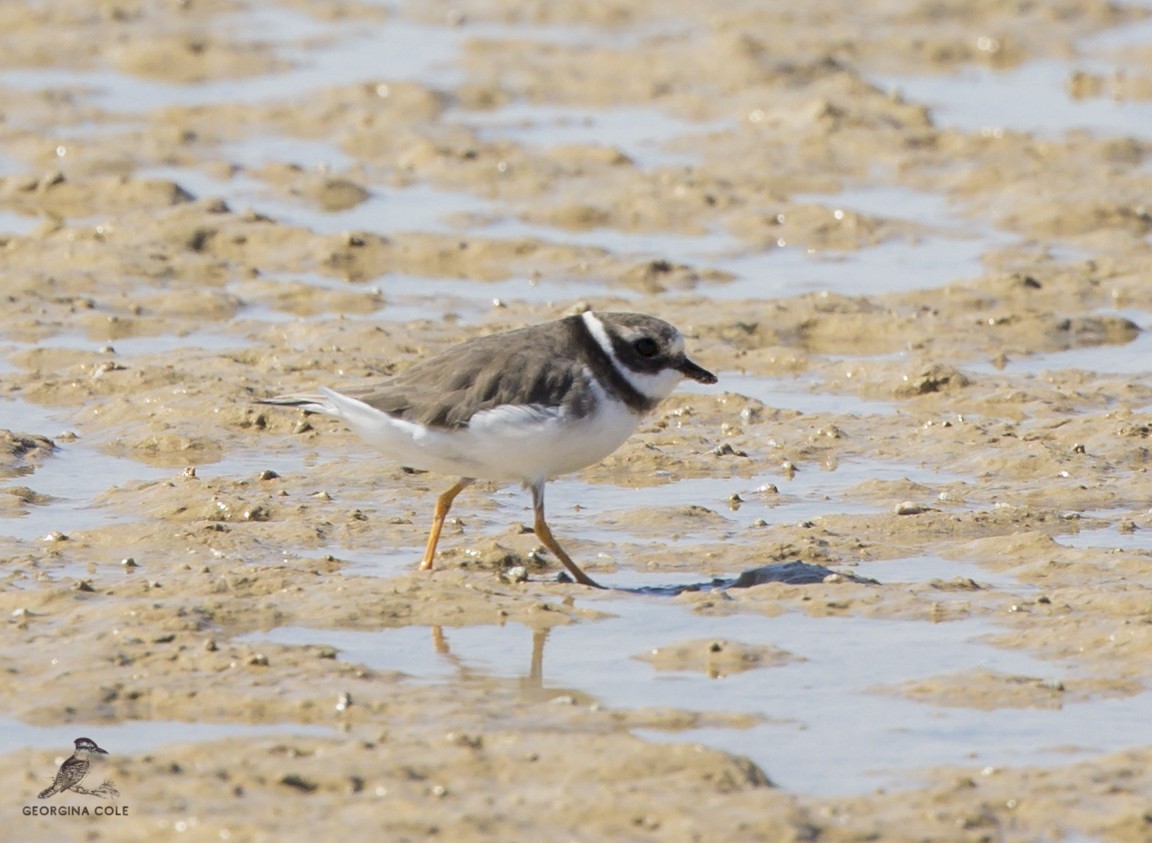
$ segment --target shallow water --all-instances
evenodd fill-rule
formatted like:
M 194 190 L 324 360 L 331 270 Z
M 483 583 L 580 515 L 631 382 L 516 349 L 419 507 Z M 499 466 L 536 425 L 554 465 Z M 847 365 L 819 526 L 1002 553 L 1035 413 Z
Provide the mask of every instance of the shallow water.
M 383 670 L 399 670 L 418 680 L 451 684 L 486 677 L 531 679 L 560 696 L 573 688 L 592 695 L 602 705 L 628 708 L 663 707 L 708 712 L 742 712 L 764 716 L 765 722 L 747 729 L 702 729 L 669 733 L 642 728 L 638 733 L 652 740 L 698 741 L 751 757 L 783 788 L 820 795 L 846 795 L 907 784 L 919 769 L 935 765 L 988 765 L 1044 763 L 1123 748 L 1139 733 L 1152 740 L 1152 730 L 1141 713 L 1152 695 L 1071 705 L 1055 711 L 1000 709 L 992 712 L 920 704 L 880 692 L 878 687 L 973 668 L 1054 681 L 1065 677 L 1060 667 L 980 642 L 995 626 L 976 620 L 936 624 L 905 621 L 810 617 L 796 612 L 773 618 L 746 615 L 700 617 L 668 598 L 623 596 L 595 608 L 611 608 L 618 617 L 551 629 L 544 643 L 541 676 L 532 675 L 532 631 L 516 624 L 441 630 L 448 649 L 433 647 L 433 629 L 419 626 L 368 632 L 280 628 L 245 639 L 286 645 L 325 644 L 339 648 L 341 659 Z M 786 650 L 798 660 L 714 678 L 698 671 L 660 671 L 636 657 L 651 649 L 699 638 L 768 645 Z
M 147 720 L 140 720 L 122 723 L 72 723 L 56 726 L 33 725 L 11 718 L 0 718 L 0 745 L 8 751 L 20 748 L 59 750 L 61 756 L 67 756 L 71 751 L 75 738 L 86 735 L 99 734 L 98 744 L 111 755 L 148 752 L 176 742 L 192 742 L 289 734 L 327 736 L 335 733 L 334 728 L 297 723 L 263 724 L 258 725 Z M 52 771 L 45 771 L 45 777 L 50 779 Z
M 1075 99 L 1065 89 L 1071 71 L 1066 63 L 1054 60 L 1037 60 L 1010 70 L 971 68 L 953 76 L 885 77 L 875 80 L 880 84 L 903 93 L 905 97 L 926 103 L 931 106 L 938 125 L 985 133 L 992 136 L 1006 132 L 1028 132 L 1046 136 L 1057 136 L 1079 128 L 1103 136 L 1119 136 L 1152 139 L 1152 104 L 1145 101 L 1118 101 L 1103 97 Z M 1106 70 L 1100 62 L 1078 63 L 1086 69 Z
M 1102 374 L 1125 375 L 1140 375 L 1152 371 L 1152 331 L 1148 330 L 1149 314 L 1133 314 L 1129 312 L 1119 312 L 1115 314 L 1134 319 L 1143 329 L 1133 340 L 1122 344 L 1109 343 L 1073 348 L 1067 350 L 1027 355 L 1011 355 L 1001 366 L 985 361 L 975 362 L 964 367 L 979 373 L 990 373 L 1004 371 L 1011 374 L 1025 374 L 1034 377 L 1059 370 L 1080 370 Z
M 1152 531 L 1145 529 L 1137 529 L 1125 532 L 1113 526 L 1104 528 L 1083 530 L 1076 533 L 1063 535 L 1058 538 L 1059 543 L 1070 547 L 1081 548 L 1097 548 L 1106 550 L 1143 551 L 1152 550 Z
M 733 127 L 726 122 L 693 122 L 677 119 L 654 109 L 585 109 L 524 103 L 515 103 L 489 112 L 455 112 L 452 116 L 462 124 L 482 129 L 479 136 L 512 140 L 543 147 L 551 147 L 569 144 L 588 144 L 617 149 L 642 168 L 694 164 L 698 159 L 696 155 L 662 149 L 668 140 L 689 138 Z
M 751 756 L 780 785 L 796 793 L 837 796 L 908 785 L 919 770 L 932 766 L 1062 764 L 1152 742 L 1147 692 L 1050 708 L 972 710 L 912 702 L 876 687 L 977 668 L 1051 681 L 1073 675 L 1072 669 L 982 641 L 1001 627 L 980 618 L 942 623 L 800 614 L 699 616 L 675 599 L 626 593 L 627 589 L 667 590 L 708 579 L 714 572 L 653 573 L 631 562 L 629 549 L 652 544 L 652 536 L 629 523 L 628 513 L 655 507 L 705 507 L 724 520 L 675 542 L 687 558 L 705 543 L 745 543 L 749 568 L 768 559 L 755 530 L 846 514 L 890 513 L 891 502 L 856 499 L 852 489 L 869 480 L 907 480 L 933 488 L 979 480 L 926 467 L 912 455 L 906 460 L 843 459 L 830 471 L 811 462 L 787 480 L 774 459 L 728 479 L 657 476 L 640 489 L 567 477 L 549 485 L 550 520 L 559 537 L 607 544 L 595 576 L 620 592 L 589 598 L 574 590 L 573 601 L 617 616 L 554 628 L 544 640 L 542 674 L 533 672 L 534 632 L 518 623 L 441 630 L 449 652 L 438 651 L 427 625 L 363 632 L 285 627 L 243 638 L 292 645 L 323 643 L 339 647 L 341 658 L 447 687 L 489 677 L 524 679 L 563 698 L 575 688 L 609 707 L 675 707 L 711 712 L 751 712 L 765 719 L 749 729 L 636 730 L 650 741 L 696 741 Z M 336 144 L 254 131 L 222 145 L 219 158 L 245 168 L 226 180 L 194 167 L 147 166 L 135 176 L 173 180 L 199 197 L 222 196 L 233 208 L 252 208 L 279 221 L 321 233 L 429 231 L 593 246 L 638 261 L 656 259 L 730 271 L 735 280 L 662 295 L 666 304 L 685 296 L 766 300 L 819 291 L 864 296 L 925 289 L 984 274 L 987 253 L 1022 244 L 1021 238 L 971 218 L 940 196 L 897 185 L 851 184 L 838 193 L 794 194 L 790 200 L 926 226 L 923 232 L 848 252 L 816 252 L 788 242 L 757 251 L 718 226 L 695 235 L 610 229 L 573 230 L 523 221 L 514 207 L 463 190 L 367 183 L 372 196 L 353 209 L 331 214 L 279 194 L 250 172 L 270 163 L 293 163 L 321 173 L 353 168 L 356 162 Z M 0 72 L 0 84 L 25 90 L 82 87 L 78 100 L 116 113 L 118 123 L 63 127 L 62 138 L 136 125 L 149 110 L 180 104 L 292 100 L 329 86 L 407 79 L 448 87 L 459 80 L 465 39 L 512 32 L 509 27 L 437 26 L 392 18 L 381 24 L 325 23 L 298 12 L 256 9 L 230 19 L 235 34 L 271 42 L 294 67 L 282 73 L 188 86 L 151 82 L 109 70 L 14 69 Z M 1151 138 L 1152 105 L 1071 99 L 1064 90 L 1070 64 L 1036 60 L 1011 71 L 972 69 L 948 76 L 882 78 L 884 84 L 933 106 L 938 125 L 997 131 L 1035 131 L 1052 137 L 1081 126 L 1102 134 Z M 405 321 L 453 314 L 478 322 L 498 301 L 567 305 L 604 296 L 636 301 L 644 294 L 606 282 L 517 277 L 488 282 L 391 274 L 369 282 L 385 295 L 379 310 L 366 314 L 321 313 L 302 318 L 259 302 L 244 305 L 235 323 L 176 336 L 135 337 L 111 342 L 120 356 L 177 354 L 188 348 L 219 352 L 254 345 L 243 328 L 334 319 Z M 483 138 L 544 147 L 578 143 L 617 147 L 644 169 L 691 167 L 701 158 L 683 150 L 727 123 L 687 120 L 650 108 L 600 110 L 515 103 L 484 113 L 450 109 L 445 120 L 477 128 Z M 10 480 L 55 498 L 22 516 L 0 519 L 0 535 L 31 543 L 54 531 L 85 530 L 123 518 L 93 501 L 110 487 L 175 476 L 179 469 L 152 467 L 91 444 L 82 438 L 65 442 L 27 475 Z M 329 730 L 293 724 L 250 726 L 145 721 L 41 727 L 0 720 L 0 744 L 66 750 L 76 734 L 92 730 L 112 752 L 140 752 L 165 743 L 277 733 L 329 735 Z M 902 404 L 829 393 L 823 380 L 809 375 L 775 377 L 726 373 L 720 387 L 775 407 L 803 413 L 893 417 Z M 657 670 L 634 656 L 688 639 L 720 639 L 782 647 L 800 660 L 712 679 L 702 672 Z M 1049 370 L 1075 369 L 1134 376 L 1149 372 L 1150 331 L 1128 344 L 1013 357 L 1000 369 L 981 362 L 962 367 L 976 372 L 1039 377 Z M 854 565 L 846 570 L 878 580 L 884 588 L 971 577 L 1014 598 L 1035 596 L 1036 587 L 966 563 L 920 555 Z M 332 542 L 319 552 L 270 547 L 267 561 L 335 555 L 348 563 L 347 573 L 391 577 L 411 570 L 421 548 L 349 549 Z M 201 477 L 248 478 L 264 468 L 298 473 L 335 455 L 303 453 L 233 450 L 218 464 L 200 467 Z M 0 400 L 0 427 L 57 436 L 81 412 Z M 1127 534 L 1111 527 L 1058 537 L 1063 546 L 1144 551 L 1152 547 L 1144 529 Z M 497 491 L 491 522 L 528 521 L 529 497 L 517 489 Z M 572 42 L 589 37 L 579 28 L 515 27 L 516 36 Z M 63 329 L 39 346 L 96 351 L 108 344 Z M 282 274 L 279 280 L 336 290 L 365 288 L 316 273 Z M 0 232 L 22 235 L 41 223 L 34 217 L 3 211 Z M 1147 26 L 1089 43 L 1097 53 L 1147 36 Z M 0 337 L 0 375 L 20 372 L 6 357 L 32 346 Z M 1048 253 L 1070 258 L 1079 254 L 1057 243 Z M 1081 65 L 1100 70 L 1107 62 L 1098 54 Z M 318 36 L 328 41 L 308 49 L 298 42 Z
M 62 432 L 83 431 L 83 426 L 69 424 L 72 414 L 62 410 L 42 407 L 25 401 L 0 399 L 0 429 L 37 434 L 56 440 L 56 449 L 22 475 L 1 480 L 4 486 L 24 486 L 50 498 L 46 503 L 28 506 L 24 514 L 9 518 L 0 517 L 0 535 L 28 541 L 41 539 L 51 534 L 86 530 L 137 518 L 100 505 L 96 499 L 106 492 L 119 486 L 158 481 L 179 476 L 181 468 L 155 466 L 118 454 L 86 440 L 84 436 L 57 439 Z M 219 475 L 250 477 L 273 465 L 285 472 L 302 470 L 310 458 L 300 452 L 275 455 L 263 452 L 233 450 L 223 463 L 197 466 L 198 475 L 204 479 Z
M 825 413 L 857 416 L 878 415 L 892 415 L 900 412 L 901 403 L 895 400 L 889 401 L 861 398 L 855 395 L 820 391 L 826 387 L 819 377 L 806 374 L 769 377 L 740 373 L 722 372 L 717 375 L 725 391 L 757 400 L 770 408 L 792 410 L 806 414 Z M 682 388 L 684 392 L 707 394 L 715 390 L 696 384 L 687 384 Z

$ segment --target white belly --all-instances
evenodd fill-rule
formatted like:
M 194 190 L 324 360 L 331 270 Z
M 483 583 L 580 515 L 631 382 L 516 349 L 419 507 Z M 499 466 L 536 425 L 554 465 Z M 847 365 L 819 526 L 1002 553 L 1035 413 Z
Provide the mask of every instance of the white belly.
M 554 408 L 504 405 L 475 415 L 467 427 L 452 430 L 433 428 L 394 418 L 359 401 L 324 389 L 332 414 L 341 418 L 364 440 L 400 465 L 432 472 L 497 481 L 531 482 L 554 477 L 592 465 L 613 452 L 634 432 L 640 418 L 620 402 L 609 398 L 602 390 L 598 390 L 595 412 L 583 418 L 571 417 Z

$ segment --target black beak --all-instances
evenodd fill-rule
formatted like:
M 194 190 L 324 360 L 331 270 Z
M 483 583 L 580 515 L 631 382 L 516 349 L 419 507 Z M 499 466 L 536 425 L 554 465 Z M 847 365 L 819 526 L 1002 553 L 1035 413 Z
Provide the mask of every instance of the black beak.
M 104 754 L 109 754 L 107 751 L 97 746 L 98 747 L 95 747 L 93 751 Z
M 716 376 L 685 357 L 680 364 L 676 367 L 678 371 L 686 377 L 704 384 L 714 384 L 718 381 Z

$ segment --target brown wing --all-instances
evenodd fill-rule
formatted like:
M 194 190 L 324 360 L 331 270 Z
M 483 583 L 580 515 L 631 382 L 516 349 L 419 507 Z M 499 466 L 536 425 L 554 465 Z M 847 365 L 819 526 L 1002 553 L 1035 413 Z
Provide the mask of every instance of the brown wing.
M 38 794 L 38 798 L 46 798 L 69 789 L 79 783 L 87 774 L 90 763 L 70 756 L 61 766 L 51 786 Z
M 571 320 L 560 321 L 481 338 L 462 344 L 442 354 L 419 363 L 383 383 L 362 389 L 341 391 L 393 416 L 436 427 L 457 428 L 465 426 L 476 413 L 505 404 L 528 404 L 586 410 L 595 399 L 584 377 L 585 363 L 571 357 Z

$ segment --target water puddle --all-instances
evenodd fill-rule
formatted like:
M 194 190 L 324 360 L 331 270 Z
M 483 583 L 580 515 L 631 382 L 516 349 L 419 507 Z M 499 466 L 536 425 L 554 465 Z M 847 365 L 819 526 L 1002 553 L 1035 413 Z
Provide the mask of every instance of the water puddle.
M 491 213 L 493 206 L 488 201 L 463 192 L 439 190 L 426 185 L 414 185 L 401 188 L 371 185 L 371 194 L 364 202 L 344 211 L 334 212 L 322 210 L 275 195 L 265 183 L 241 172 L 228 179 L 222 179 L 194 168 L 165 166 L 142 169 L 136 174 L 141 178 L 167 180 L 174 182 L 198 198 L 222 198 L 234 209 L 251 209 L 285 224 L 307 229 L 320 234 L 334 234 L 350 231 L 367 231 L 390 233 L 418 231 L 438 233 L 460 232 L 460 226 L 451 220 L 460 216 Z M 283 140 L 277 136 L 262 136 L 246 141 L 242 146 L 244 152 L 238 158 L 258 159 L 265 142 L 275 148 Z M 278 159 L 297 164 L 296 157 Z
M 1060 535 L 1052 537 L 1060 544 L 1075 548 L 1095 548 L 1111 550 L 1136 551 L 1145 551 L 1152 550 L 1152 531 L 1144 529 L 1137 529 L 1130 532 L 1121 531 L 1115 527 L 1108 527 L 1098 529 L 1082 530 L 1077 533 Z
M 21 401 L 0 400 L 0 428 L 48 436 L 56 441 L 57 448 L 25 475 L 0 480 L 0 486 L 25 486 L 51 499 L 47 503 L 29 506 L 25 514 L 12 518 L 0 517 L 0 534 L 23 541 L 34 541 L 55 532 L 67 534 L 131 520 L 139 516 L 118 513 L 93 503 L 99 496 L 115 487 L 164 480 L 177 476 L 182 469 L 150 465 L 90 444 L 82 437 L 73 441 L 60 438 L 59 434 L 68 429 L 67 413 Z M 233 449 L 221 463 L 198 467 L 198 475 L 204 479 L 215 477 L 252 477 L 274 465 L 280 473 L 305 471 L 313 459 L 298 450 L 286 453 Z
M 257 323 L 320 323 L 334 320 L 384 322 L 399 324 L 452 317 L 463 323 L 476 323 L 504 302 L 516 301 L 546 304 L 567 304 L 574 300 L 602 295 L 604 291 L 602 285 L 568 279 L 516 277 L 495 281 L 480 281 L 452 278 L 422 277 L 393 272 L 377 278 L 367 287 L 339 279 L 308 273 L 287 273 L 274 275 L 274 280 L 307 284 L 322 289 L 356 289 L 379 292 L 383 297 L 378 309 L 365 313 L 326 311 L 305 316 L 276 308 L 274 304 L 245 297 L 240 285 L 228 285 L 227 290 L 247 299 L 242 316 Z M 637 294 L 623 292 L 614 294 L 622 298 L 634 298 Z
M 1035 377 L 1045 373 L 1060 370 L 1082 370 L 1101 374 L 1124 375 L 1140 375 L 1152 372 L 1152 331 L 1145 328 L 1132 341 L 1123 344 L 1107 343 L 1052 352 L 1009 357 L 1002 367 L 989 361 L 977 361 L 965 364 L 965 368 L 980 374 L 995 374 L 1002 371 L 1011 374 L 1022 374 Z
M 40 218 L 9 211 L 0 211 L 0 236 L 7 235 L 26 235 L 36 228 L 41 222 Z
M 1059 711 L 1017 710 L 980 711 L 924 705 L 874 690 L 911 680 L 975 668 L 1057 681 L 1061 670 L 1018 652 L 997 649 L 978 640 L 995 629 L 984 621 L 968 620 L 942 624 L 847 618 L 816 618 L 794 613 L 772 618 L 749 615 L 700 617 L 672 600 L 618 595 L 595 606 L 620 613 L 611 619 L 554 628 L 545 635 L 514 624 L 447 629 L 414 626 L 368 633 L 286 627 L 247 637 L 285 645 L 324 644 L 338 648 L 341 659 L 383 670 L 398 670 L 425 682 L 449 684 L 478 676 L 525 680 L 558 696 L 577 688 L 612 708 L 686 708 L 697 711 L 754 714 L 765 719 L 750 729 L 702 729 L 676 733 L 644 728 L 637 733 L 650 740 L 696 741 L 749 756 L 784 788 L 819 795 L 844 795 L 908 783 L 918 768 L 942 764 L 1025 764 L 1068 759 L 1070 744 L 1085 752 L 1104 752 L 1152 739 L 1152 727 L 1143 715 L 1145 697 L 1070 705 Z M 785 663 L 712 678 L 702 671 L 656 669 L 638 657 L 658 648 L 702 638 L 786 649 L 794 658 Z
M 456 28 L 425 25 L 393 17 L 384 22 L 366 26 L 363 21 L 329 22 L 286 8 L 247 10 L 220 20 L 218 25 L 238 39 L 250 38 L 270 46 L 276 55 L 290 66 L 285 70 L 243 78 L 214 79 L 188 84 L 157 82 L 108 69 L 74 70 L 55 68 L 16 69 L 0 72 L 0 85 L 25 90 L 65 89 L 81 91 L 80 101 L 114 112 L 137 115 L 174 106 L 203 106 L 228 102 L 243 103 L 291 100 L 323 87 L 347 85 L 376 80 L 417 80 L 428 84 L 453 85 L 461 73 L 452 66 L 468 34 Z
M 946 214 L 944 200 L 930 194 L 897 188 L 856 189 L 820 198 L 826 203 L 899 219 L 916 215 L 925 206 L 935 211 L 934 224 L 948 228 L 943 233 L 887 241 L 855 252 L 817 253 L 791 246 L 749 253 L 744 243 L 721 229 L 694 235 L 626 231 L 608 228 L 572 229 L 527 222 L 486 199 L 458 191 L 440 190 L 424 184 L 401 187 L 369 185 L 371 196 L 357 206 L 340 212 L 329 212 L 277 196 L 262 181 L 241 173 L 224 180 L 189 167 L 157 167 L 140 170 L 139 177 L 171 180 L 198 197 L 222 197 L 233 208 L 249 208 L 282 222 L 327 235 L 362 229 L 385 234 L 419 230 L 440 233 L 475 233 L 490 238 L 523 239 L 599 249 L 638 261 L 661 260 L 728 271 L 737 277 L 729 283 L 709 285 L 709 294 L 727 299 L 785 296 L 820 290 L 846 294 L 894 292 L 934 287 L 982 272 L 982 256 L 988 249 L 1011 242 L 1011 237 L 989 230 L 981 231 Z M 281 144 L 275 137 L 259 137 L 235 146 L 237 159 L 260 161 L 262 144 Z M 309 145 L 304 151 L 303 160 L 323 160 L 330 156 L 324 145 Z M 603 295 L 606 285 L 587 283 L 588 294 Z M 492 295 L 492 283 L 484 282 L 485 295 Z M 522 289 L 508 291 L 509 296 L 523 295 Z M 281 159 L 299 163 L 301 155 Z M 294 144 L 285 141 L 284 148 L 291 153 Z M 566 292 L 568 296 L 584 295 L 584 291 Z M 612 292 L 629 295 L 626 289 Z
M 357 549 L 334 545 L 329 545 L 319 550 L 287 549 L 283 552 L 286 558 L 319 561 L 331 556 L 346 564 L 344 570 L 349 574 L 382 577 L 386 578 L 399 576 L 415 570 L 422 556 L 422 547 L 413 546 L 400 548 L 382 545 L 366 549 Z M 427 513 L 429 527 L 431 522 L 431 507 Z
M 964 218 L 940 195 L 893 185 L 852 187 L 834 194 L 799 194 L 791 198 L 797 203 L 827 205 L 830 216 L 843 209 L 878 218 L 926 225 L 925 232 L 905 238 L 892 238 L 872 246 L 845 252 L 817 252 L 785 244 L 770 251 L 735 255 L 714 260 L 713 265 L 736 275 L 738 280 L 716 288 L 714 294 L 726 298 L 793 295 L 806 292 L 829 292 L 850 295 L 902 292 L 935 287 L 983 273 L 983 254 L 1014 241 L 1015 237 Z
M 321 19 L 286 7 L 246 9 L 220 18 L 215 25 L 238 40 L 249 39 L 269 48 L 289 68 L 245 78 L 212 79 L 188 84 L 156 82 L 112 70 L 74 70 L 55 68 L 25 68 L 0 71 L 0 86 L 29 90 L 64 89 L 79 91 L 79 101 L 130 116 L 169 107 L 296 100 L 317 89 L 381 81 L 416 81 L 433 87 L 452 88 L 467 80 L 459 60 L 464 46 L 471 39 L 511 37 L 574 44 L 603 42 L 603 33 L 596 28 L 475 24 L 440 26 L 416 22 L 393 14 L 383 21 Z M 625 34 L 624 40 L 635 39 L 635 34 Z
M 674 593 L 689 585 L 705 588 L 730 585 L 735 573 L 715 581 L 697 573 L 694 580 L 682 570 L 665 574 L 638 568 L 630 558 L 632 548 L 669 540 L 667 523 L 650 520 L 652 509 L 669 510 L 703 507 L 721 516 L 676 534 L 673 545 L 678 553 L 719 542 L 746 541 L 748 554 L 740 569 L 753 569 L 777 561 L 764 549 L 760 529 L 781 524 L 805 523 L 829 515 L 872 515 L 889 512 L 903 498 L 856 494 L 854 490 L 865 481 L 913 482 L 933 490 L 965 482 L 964 476 L 908 464 L 863 460 L 841 462 L 836 470 L 804 469 L 789 479 L 776 475 L 759 475 L 749 478 L 655 478 L 665 481 L 636 488 L 563 477 L 547 484 L 548 521 L 561 542 L 577 538 L 602 547 L 598 559 L 611 567 L 595 576 L 603 585 L 615 589 L 640 589 L 647 593 Z M 532 523 L 530 494 L 512 485 L 482 492 L 497 508 L 477 517 L 466 492 L 457 502 L 453 513 L 469 522 L 483 522 L 492 526 L 473 526 L 463 537 L 445 536 L 441 547 L 464 547 L 509 529 L 511 525 Z M 346 563 L 349 573 L 389 577 L 411 571 L 423 552 L 423 537 L 410 546 L 354 548 L 331 544 L 314 551 L 291 551 L 292 558 L 321 558 L 330 555 Z M 244 470 L 232 454 L 218 468 L 228 476 L 251 474 L 268 467 L 284 475 L 303 468 L 286 467 L 282 457 L 256 454 Z M 942 560 L 933 560 L 934 568 L 893 574 L 886 568 L 884 576 L 906 576 L 911 581 L 962 575 L 941 570 Z M 433 501 L 429 498 L 421 527 L 430 527 Z M 878 576 L 870 570 L 852 570 L 866 577 Z M 932 503 L 936 495 L 929 490 L 923 503 Z M 369 511 L 377 508 L 372 499 L 363 504 Z
M 798 194 L 792 199 L 800 204 L 815 203 L 827 205 L 834 210 L 849 210 L 863 215 L 946 229 L 963 233 L 972 231 L 974 223 L 958 218 L 946 197 L 938 194 L 905 188 L 895 185 L 880 185 L 849 188 L 834 194 Z M 984 229 L 985 234 L 992 233 L 991 229 Z
M 901 402 L 864 399 L 852 394 L 824 392 L 825 385 L 819 377 L 807 374 L 779 376 L 758 376 L 739 373 L 724 372 L 719 375 L 724 391 L 756 400 L 771 408 L 789 410 L 806 414 L 871 415 L 891 416 L 900 412 Z M 715 388 L 692 383 L 684 383 L 679 391 L 698 394 L 715 394 Z
M 555 530 L 566 521 L 575 530 L 599 513 L 623 513 L 643 507 L 679 507 L 702 506 L 721 513 L 734 531 L 751 527 L 762 519 L 772 523 L 802 522 L 830 514 L 869 514 L 889 511 L 897 501 L 861 500 L 852 490 L 868 481 L 911 482 L 931 489 L 966 482 L 965 476 L 907 463 L 893 463 L 862 459 L 841 461 L 834 470 L 803 466 L 790 479 L 781 473 L 757 474 L 748 478 L 668 478 L 668 482 L 646 487 L 627 487 L 604 483 L 586 483 L 572 478 L 560 478 L 548 484 L 549 521 Z M 501 489 L 498 499 L 513 492 Z M 689 536 L 680 536 L 678 543 L 692 540 Z M 732 501 L 733 495 L 739 496 L 740 502 Z
M 1152 103 L 1137 101 L 1119 101 L 1098 97 L 1079 99 L 1071 97 L 1067 91 L 1070 69 L 1066 61 L 1037 60 L 1009 71 L 971 66 L 952 76 L 880 77 L 874 81 L 883 87 L 901 91 L 907 99 L 925 103 L 931 107 L 937 126 L 991 135 L 1011 131 L 1057 137 L 1072 129 L 1084 129 L 1099 135 L 1152 139 Z
M 993 571 L 973 566 L 970 562 L 946 559 L 929 555 L 906 557 L 871 561 L 854 566 L 848 570 L 858 575 L 869 577 L 887 585 L 906 583 L 916 583 L 921 584 L 934 581 L 974 580 L 982 586 L 1017 593 L 1027 593 L 1039 591 L 1037 586 L 1022 583 L 1009 573 L 1002 571 Z M 951 592 L 943 591 L 935 596 L 939 599 L 951 599 L 959 595 L 962 600 L 965 592 Z
M 127 519 L 92 505 L 94 499 L 109 488 L 134 482 L 156 480 L 173 476 L 174 470 L 152 467 L 130 460 L 106 454 L 81 438 L 71 442 L 58 440 L 56 450 L 39 463 L 31 474 L 3 481 L 4 486 L 25 486 L 52 499 L 47 504 L 29 506 L 26 514 L 15 518 L 0 518 L 0 534 L 25 541 L 39 539 L 53 532 L 65 533 L 96 528 Z M 67 426 L 65 415 L 27 402 L 0 400 L 0 427 L 23 433 L 35 433 L 55 439 Z
M 0 718 L 0 752 L 10 752 L 20 749 L 59 750 L 61 755 L 70 754 L 75 737 L 88 736 L 112 755 L 149 752 L 163 746 L 177 743 L 214 741 L 229 738 L 245 739 L 254 737 L 282 735 L 326 737 L 338 734 L 338 730 L 328 727 L 293 723 L 257 725 L 148 720 L 138 720 L 122 723 L 73 723 L 57 726 L 32 725 L 13 718 Z
M 355 159 L 342 151 L 336 143 L 327 139 L 308 139 L 290 136 L 261 134 L 232 141 L 223 145 L 218 158 L 246 169 L 255 170 L 274 163 L 290 163 L 312 171 L 325 171 L 348 168 L 355 163 Z M 171 169 L 177 173 L 184 172 L 177 168 Z M 160 174 L 157 178 L 166 178 Z
M 666 149 L 670 141 L 732 129 L 733 125 L 719 121 L 705 122 L 688 122 L 650 108 L 637 108 L 601 110 L 522 103 L 515 103 L 490 112 L 458 112 L 455 116 L 459 122 L 478 129 L 482 138 L 504 140 L 540 147 L 552 147 L 564 145 L 592 145 L 619 150 L 642 168 L 695 164 L 700 156 Z
M 880 86 L 901 91 L 906 98 L 930 105 L 936 125 L 992 135 L 1006 131 L 1027 132 L 1055 138 L 1078 128 L 1098 135 L 1152 139 L 1152 101 L 1115 99 L 1106 96 L 1077 98 L 1070 94 L 1068 84 L 1074 70 L 1084 70 L 1109 78 L 1123 76 L 1128 68 L 1108 56 L 1111 52 L 1125 47 L 1146 45 L 1152 34 L 1152 20 L 1128 25 L 1081 40 L 1081 54 L 1071 65 L 1065 60 L 1035 60 L 1006 71 L 970 66 L 950 76 L 883 76 L 873 80 Z
M 130 357 L 196 349 L 212 352 L 221 352 L 253 347 L 254 341 L 241 336 L 208 330 L 209 331 L 191 331 L 141 336 L 120 337 L 115 339 L 94 339 L 84 332 L 68 331 L 54 334 L 32 344 L 8 339 L 0 344 L 0 349 L 7 350 L 39 348 L 54 348 L 93 352 L 103 352 L 110 347 L 117 357 Z

